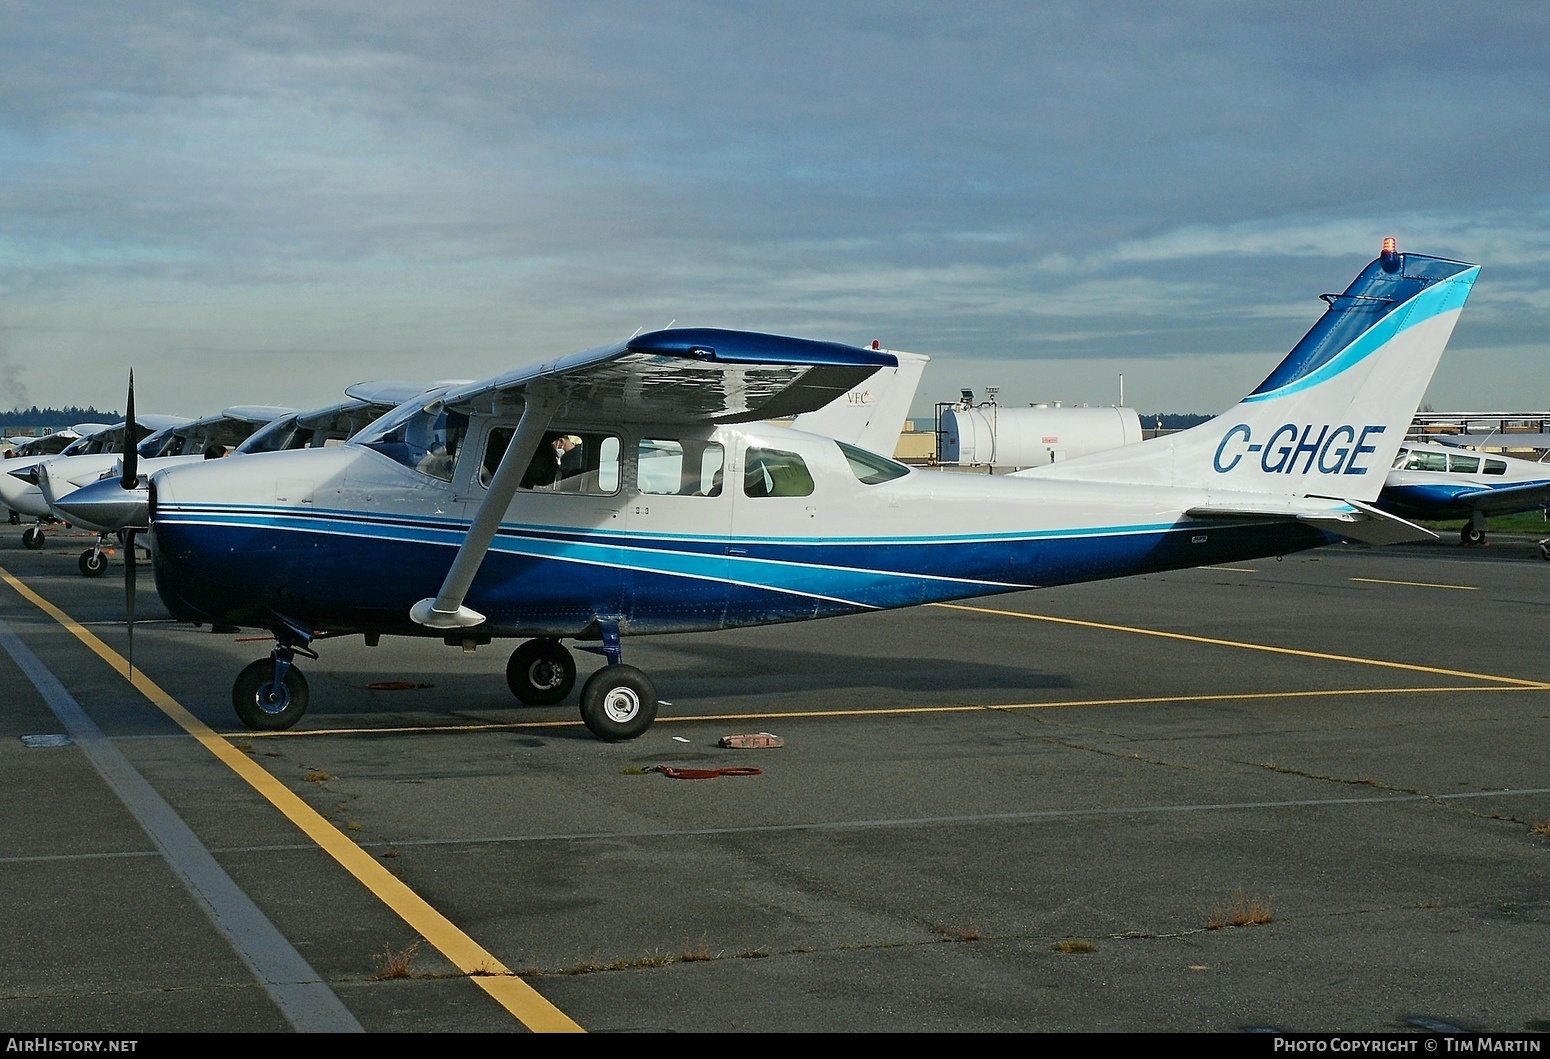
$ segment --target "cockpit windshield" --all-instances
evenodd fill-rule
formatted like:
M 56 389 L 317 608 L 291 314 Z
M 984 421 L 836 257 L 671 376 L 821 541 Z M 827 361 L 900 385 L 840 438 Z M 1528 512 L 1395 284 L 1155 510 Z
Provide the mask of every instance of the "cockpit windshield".
M 458 450 L 468 428 L 467 415 L 446 410 L 437 402 L 427 407 L 411 404 L 402 406 L 356 436 L 350 443 L 364 445 L 412 469 L 445 481 L 451 481 Z

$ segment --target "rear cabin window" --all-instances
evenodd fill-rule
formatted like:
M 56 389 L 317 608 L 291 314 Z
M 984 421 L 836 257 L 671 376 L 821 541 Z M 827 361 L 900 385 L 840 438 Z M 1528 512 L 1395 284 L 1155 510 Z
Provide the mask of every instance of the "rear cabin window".
M 780 450 L 750 447 L 746 450 L 744 465 L 744 493 L 750 497 L 803 497 L 811 495 L 814 490 L 813 479 L 802 458 L 795 453 Z
M 1507 464 L 1504 460 L 1488 459 L 1485 460 L 1484 473 L 1488 475 L 1505 475 L 1507 471 Z
M 908 467 L 893 460 L 842 442 L 836 442 L 847 460 L 852 472 L 861 483 L 867 485 L 876 485 L 899 478 L 909 473 Z
M 1448 467 L 1450 472 L 1465 473 L 1479 473 L 1481 461 L 1479 457 L 1450 454 L 1448 460 Z

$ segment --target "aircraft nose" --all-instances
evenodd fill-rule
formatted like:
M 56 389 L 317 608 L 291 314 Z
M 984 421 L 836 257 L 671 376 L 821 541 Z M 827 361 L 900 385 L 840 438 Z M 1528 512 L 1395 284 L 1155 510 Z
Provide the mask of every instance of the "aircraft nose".
M 148 528 L 148 491 L 141 489 L 126 491 L 118 478 L 106 478 L 76 490 L 61 498 L 54 506 L 66 519 L 74 524 L 109 532 L 130 528 L 143 529 Z

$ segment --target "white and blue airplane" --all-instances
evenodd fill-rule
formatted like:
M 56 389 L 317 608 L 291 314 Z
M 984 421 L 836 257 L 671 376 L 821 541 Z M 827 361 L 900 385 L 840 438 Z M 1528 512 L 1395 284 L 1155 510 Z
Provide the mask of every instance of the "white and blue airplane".
M 555 704 L 570 695 L 578 672 L 566 639 L 607 659 L 582 685 L 579 710 L 586 727 L 606 742 L 636 738 L 650 727 L 660 704 L 650 677 L 621 659 L 625 637 L 784 623 L 1290 553 L 1343 541 L 1380 544 L 1436 537 L 1374 504 L 1477 275 L 1477 265 L 1399 252 L 1388 243 L 1265 381 L 1231 410 L 1193 429 L 1053 465 L 1037 477 L 977 476 L 914 469 L 856 445 L 769 422 L 817 409 L 899 360 L 889 350 L 715 328 L 665 329 L 472 384 L 442 387 L 401 406 L 343 445 L 176 467 L 152 475 L 149 520 L 156 587 L 175 618 L 268 630 L 276 646 L 238 675 L 231 694 L 239 719 L 256 730 L 292 727 L 309 707 L 308 685 L 293 661 L 329 637 L 433 636 L 466 650 L 499 639 L 520 639 L 507 664 L 507 685 L 524 704 Z M 570 437 L 581 460 L 567 476 L 550 445 Z
M 255 431 L 251 427 L 240 437 L 227 433 L 182 445 L 158 444 L 155 435 L 137 447 L 130 487 L 125 485 L 124 455 L 115 456 L 112 464 L 93 480 L 55 500 L 51 508 L 70 523 L 107 535 L 149 529 L 149 477 L 162 469 L 211 457 L 210 443 L 231 447 L 220 455 L 239 456 L 343 444 L 349 438 L 397 406 L 430 389 L 430 385 L 401 382 L 369 382 L 347 388 L 345 400 L 308 411 L 272 408 Z M 225 416 L 244 409 L 228 409 Z M 186 427 L 181 433 L 197 436 Z
M 1401 446 L 1376 503 L 1383 510 L 1407 519 L 1441 520 L 1466 519 L 1460 531 L 1461 544 L 1471 546 L 1485 543 L 1489 516 L 1550 509 L 1550 464 L 1498 455 L 1431 442 L 1407 442 Z M 1549 541 L 1541 543 L 1541 555 L 1550 560 Z
M 0 477 L 0 497 L 13 510 L 36 521 L 22 533 L 24 547 L 33 550 L 43 548 L 47 540 L 42 525 L 54 517 L 39 483 L 42 466 L 57 461 L 71 461 L 64 466 L 92 466 L 99 474 L 104 460 L 111 462 L 122 446 L 137 444 L 160 431 L 190 422 L 186 417 L 163 415 L 145 415 L 137 418 L 131 431 L 128 419 L 86 433 L 56 454 L 25 460 L 9 460 L 0 466 L 7 473 Z

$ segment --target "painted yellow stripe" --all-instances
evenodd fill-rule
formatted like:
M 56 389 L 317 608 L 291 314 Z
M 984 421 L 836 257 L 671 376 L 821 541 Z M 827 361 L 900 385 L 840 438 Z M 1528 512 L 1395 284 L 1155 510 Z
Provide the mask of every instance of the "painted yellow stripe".
M 1132 627 L 1083 620 L 978 607 L 959 604 L 937 603 L 930 606 L 995 616 L 1015 618 L 1158 637 L 1196 643 L 1293 656 L 1387 668 L 1474 680 L 1484 680 L 1550 691 L 1550 683 L 1489 674 L 1484 674 L 1376 659 L 1340 655 L 1198 636 L 1173 632 Z
M 56 621 L 124 677 L 151 702 L 265 798 L 464 973 L 533 1032 L 584 1032 L 581 1027 L 540 995 L 305 802 L 235 746 L 198 719 L 139 670 L 131 670 L 128 661 L 54 605 L 30 589 L 2 567 L 0 577 L 16 591 Z
M 1419 587 L 1471 591 L 1479 590 L 1477 586 L 1442 584 L 1352 577 L 1351 581 L 1355 582 L 1413 587 Z
M 1258 572 L 1257 568 L 1242 568 L 1226 566 L 1208 566 L 1197 568 L 1199 569 L 1232 572 L 1238 572 L 1251 573 Z
M 1550 685 L 1515 686 L 1492 684 L 1249 692 L 1006 703 L 971 704 L 913 707 L 887 707 L 690 715 L 657 718 L 654 724 L 681 724 L 819 719 L 1015 711 L 1104 706 L 1145 705 L 1379 695 L 1400 695 L 1475 692 L 1505 693 L 1550 690 Z M 580 721 L 533 721 L 525 722 L 355 728 L 293 730 L 235 733 L 242 739 L 302 739 L 318 736 L 460 733 L 491 730 L 546 729 L 580 726 Z

